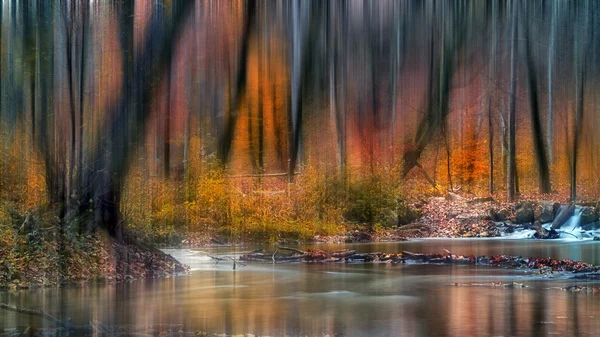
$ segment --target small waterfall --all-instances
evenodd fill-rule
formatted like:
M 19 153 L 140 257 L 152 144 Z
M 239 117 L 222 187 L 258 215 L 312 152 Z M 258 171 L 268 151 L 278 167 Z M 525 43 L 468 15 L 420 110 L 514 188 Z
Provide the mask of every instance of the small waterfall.
M 578 206 L 576 206 L 574 213 L 574 215 L 561 227 L 559 231 L 562 232 L 569 232 L 575 235 L 577 234 L 572 232 L 574 232 L 576 228 L 580 227 L 580 220 L 583 209 L 582 207 Z
M 560 239 L 571 240 L 591 240 L 596 237 L 600 237 L 600 228 L 589 230 L 584 230 L 582 226 L 581 219 L 584 209 L 582 206 L 576 206 L 573 215 L 566 222 L 566 223 L 557 230 Z M 529 228 L 525 229 L 517 230 L 513 233 L 503 235 L 502 237 L 512 239 L 518 239 L 533 238 L 536 230 Z M 547 230 L 551 230 L 552 223 L 550 222 L 541 225 Z

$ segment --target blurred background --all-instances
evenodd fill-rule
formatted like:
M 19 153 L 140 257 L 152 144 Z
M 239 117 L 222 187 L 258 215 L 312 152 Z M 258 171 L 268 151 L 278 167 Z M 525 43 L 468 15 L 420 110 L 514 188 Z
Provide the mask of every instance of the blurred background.
M 385 223 L 378 216 L 410 195 L 428 195 L 450 190 L 507 198 L 553 192 L 556 199 L 591 199 L 598 196 L 599 142 L 598 86 L 599 58 L 598 2 L 594 1 L 306 1 L 5 1 L 1 4 L 0 101 L 0 197 L 23 212 L 42 206 L 58 210 L 59 219 L 75 212 L 93 212 L 95 221 L 116 236 L 123 225 L 153 233 L 149 236 L 168 242 L 178 231 L 224 229 L 229 237 L 242 238 L 249 231 L 264 239 L 277 239 L 275 232 L 294 232 L 296 236 L 333 233 L 343 220 Z

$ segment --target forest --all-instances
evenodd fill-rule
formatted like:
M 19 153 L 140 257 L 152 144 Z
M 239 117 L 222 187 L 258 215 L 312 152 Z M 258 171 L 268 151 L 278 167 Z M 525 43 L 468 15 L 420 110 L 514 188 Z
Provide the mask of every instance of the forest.
M 367 251 L 343 244 L 410 241 L 432 238 L 528 238 L 527 247 L 557 247 L 567 238 L 582 243 L 579 252 L 555 257 L 599 264 L 595 241 L 600 241 L 600 132 L 600 48 L 600 1 L 567 1 L 466 1 L 356 0 L 300 1 L 233 0 L 229 1 L 123 0 L 6 0 L 0 4 L 0 289 L 11 290 L 93 283 L 111 284 L 178 274 L 194 274 L 194 264 L 182 260 L 181 250 L 259 245 L 263 252 L 205 256 L 217 265 L 243 269 L 244 263 L 374 261 L 478 264 L 480 260 L 467 257 L 477 251 L 451 252 L 435 245 L 435 257 L 432 251 Z M 553 259 L 535 262 L 493 257 L 523 253 L 490 249 L 483 252 L 499 266 L 557 270 Z M 597 268 L 570 261 L 558 269 L 598 274 Z M 233 336 L 235 324 L 228 322 L 224 333 Z M 337 251 L 322 251 L 314 244 L 322 244 Z M 13 326 L 0 318 L 0 328 Z

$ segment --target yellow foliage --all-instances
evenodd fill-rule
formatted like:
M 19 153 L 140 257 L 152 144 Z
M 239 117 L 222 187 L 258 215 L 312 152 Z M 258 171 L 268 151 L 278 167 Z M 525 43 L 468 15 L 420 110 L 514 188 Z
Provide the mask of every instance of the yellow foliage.
M 0 192 L 0 198 L 13 202 L 16 207 L 23 211 L 47 204 L 47 194 L 45 176 L 44 177 L 45 168 L 42 156 L 28 145 L 30 141 L 25 132 L 20 127 L 16 127 L 13 135 L 6 140 L 7 135 L 0 136 L 0 143 L 4 148 L 0 153 Z

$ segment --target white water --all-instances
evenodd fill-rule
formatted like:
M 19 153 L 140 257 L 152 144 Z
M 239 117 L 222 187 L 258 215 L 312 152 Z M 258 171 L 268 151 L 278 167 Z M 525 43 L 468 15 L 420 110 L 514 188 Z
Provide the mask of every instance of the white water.
M 600 230 L 585 230 L 582 228 L 580 219 L 583 209 L 578 206 L 575 209 L 574 214 L 562 227 L 556 231 L 560 234 L 558 240 L 565 241 L 587 241 L 592 240 L 596 237 L 600 237 Z M 536 231 L 532 229 L 518 229 L 511 233 L 503 233 L 501 238 L 508 239 L 532 239 Z M 541 225 L 547 230 L 550 230 L 553 223 L 549 222 Z

